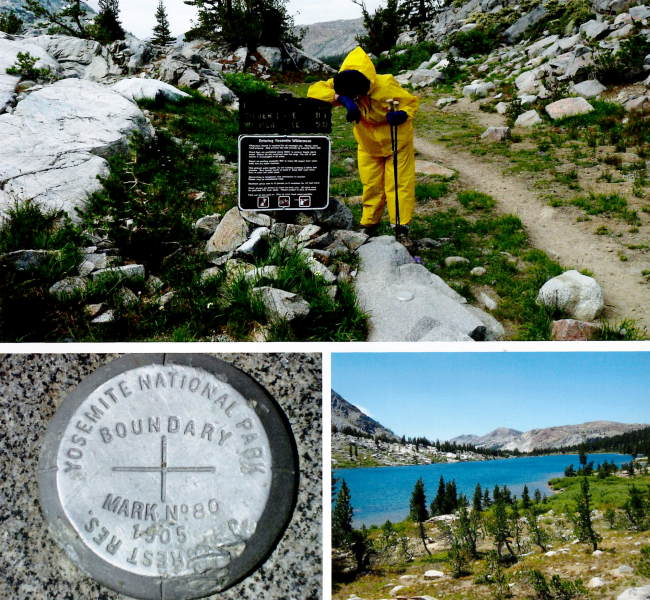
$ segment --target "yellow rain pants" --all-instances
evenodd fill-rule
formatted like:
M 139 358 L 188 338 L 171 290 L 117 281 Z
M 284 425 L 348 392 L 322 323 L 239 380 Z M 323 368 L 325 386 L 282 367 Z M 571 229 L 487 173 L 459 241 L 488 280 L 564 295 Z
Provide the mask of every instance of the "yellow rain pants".
M 364 208 L 361 225 L 367 226 L 379 223 L 387 204 L 391 223 L 395 224 L 395 211 L 394 178 L 390 126 L 386 119 L 389 98 L 399 102 L 397 109 L 406 112 L 408 120 L 398 127 L 398 195 L 401 225 L 407 225 L 411 221 L 415 204 L 415 165 L 413 143 L 414 134 L 412 120 L 419 107 L 418 98 L 403 90 L 392 75 L 378 75 L 371 60 L 361 47 L 356 47 L 346 58 L 341 67 L 341 71 L 354 70 L 361 72 L 370 82 L 369 94 L 356 100 L 362 115 L 360 122 L 353 128 L 358 145 L 358 164 L 361 181 L 364 187 L 363 198 Z M 317 82 L 309 88 L 307 96 L 335 104 L 334 80 Z

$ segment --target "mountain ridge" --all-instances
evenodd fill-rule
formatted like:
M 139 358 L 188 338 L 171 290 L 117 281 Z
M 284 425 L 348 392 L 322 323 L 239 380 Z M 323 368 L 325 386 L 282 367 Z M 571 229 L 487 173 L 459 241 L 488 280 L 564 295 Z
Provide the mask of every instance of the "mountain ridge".
M 464 434 L 451 439 L 450 442 L 460 444 L 470 443 L 478 447 L 525 452 L 530 452 L 536 449 L 558 449 L 577 445 L 583 442 L 610 437 L 648 427 L 648 425 L 639 423 L 629 424 L 612 421 L 598 420 L 574 425 L 561 425 L 544 428 L 537 428 L 522 432 L 513 429 L 499 428 L 482 436 L 471 434 Z
M 346 54 L 355 48 L 358 44 L 355 38 L 359 35 L 365 35 L 362 18 L 313 23 L 309 25 L 297 26 L 295 30 L 308 29 L 302 41 L 303 50 L 308 54 L 317 58 Z
M 375 436 L 385 436 L 395 439 L 400 439 L 393 432 L 361 411 L 358 407 L 350 403 L 333 390 L 331 390 L 332 398 L 332 425 L 336 427 L 340 430 L 347 426 L 363 433 Z

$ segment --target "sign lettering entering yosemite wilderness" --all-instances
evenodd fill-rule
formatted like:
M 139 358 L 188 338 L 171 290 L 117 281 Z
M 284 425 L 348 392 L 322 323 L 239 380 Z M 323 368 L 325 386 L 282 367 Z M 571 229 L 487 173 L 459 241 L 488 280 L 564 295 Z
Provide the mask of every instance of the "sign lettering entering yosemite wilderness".
M 57 411 L 46 436 L 39 465 L 39 488 L 43 510 L 55 538 L 75 563 L 105 585 L 133 597 L 163 599 L 198 598 L 220 591 L 240 581 L 264 561 L 283 533 L 294 509 L 297 483 L 297 459 L 290 427 L 280 408 L 258 384 L 232 366 L 205 355 L 131 355 L 104 366 L 74 389 Z

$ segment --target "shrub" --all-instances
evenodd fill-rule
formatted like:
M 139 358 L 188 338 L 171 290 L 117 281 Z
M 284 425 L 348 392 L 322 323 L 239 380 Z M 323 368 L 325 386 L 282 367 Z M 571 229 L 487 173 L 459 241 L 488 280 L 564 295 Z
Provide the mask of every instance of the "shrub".
M 450 35 L 446 42 L 449 47 L 456 47 L 461 57 L 467 58 L 473 55 L 480 54 L 488 54 L 496 45 L 498 38 L 494 30 L 484 30 L 478 27 L 469 31 L 461 32 Z
M 275 98 L 279 96 L 278 92 L 267 83 L 247 73 L 228 73 L 223 75 L 223 79 L 226 84 L 240 100 L 262 99 L 269 98 Z
M 14 65 L 6 69 L 6 74 L 19 76 L 23 79 L 30 80 L 35 80 L 41 78 L 48 78 L 51 74 L 48 68 L 39 69 L 35 67 L 36 64 L 40 58 L 32 56 L 29 52 L 24 53 L 19 52 L 17 56 L 17 60 Z
M 594 62 L 593 73 L 598 80 L 605 85 L 616 85 L 629 83 L 638 80 L 645 72 L 644 68 L 645 58 L 650 52 L 650 42 L 642 35 L 637 33 L 626 40 L 622 41 L 616 53 L 610 50 L 594 53 Z
M 506 123 L 509 127 L 513 127 L 518 117 L 525 112 L 526 112 L 524 108 L 520 99 L 516 98 L 511 101 L 508 105 L 505 115 L 506 119 Z
M 422 62 L 430 60 L 432 54 L 440 50 L 438 46 L 435 42 L 425 42 L 405 48 L 406 52 L 398 55 L 393 50 L 389 56 L 380 56 L 376 62 L 376 68 L 378 72 L 396 75 L 402 70 L 409 70 L 416 69 Z
M 363 3 L 361 3 L 362 13 L 364 21 L 364 27 L 367 32 L 365 36 L 359 36 L 355 39 L 365 50 L 378 56 L 384 51 L 388 50 L 394 46 L 397 40 L 403 21 L 402 15 L 400 13 L 398 0 L 388 0 L 385 7 L 378 7 L 373 14 L 370 14 Z
M 539 600 L 569 600 L 588 594 L 582 583 L 583 582 L 579 579 L 574 582 L 570 581 L 562 581 L 558 575 L 553 575 L 549 582 L 546 578 L 539 570 L 531 570 L 529 577 L 530 583 L 535 591 Z

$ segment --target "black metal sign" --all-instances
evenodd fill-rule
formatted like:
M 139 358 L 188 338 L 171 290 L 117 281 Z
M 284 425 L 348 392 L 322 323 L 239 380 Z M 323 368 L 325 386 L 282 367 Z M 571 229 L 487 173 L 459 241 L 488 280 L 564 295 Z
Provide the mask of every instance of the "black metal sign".
M 239 136 L 239 209 L 249 211 L 288 210 L 321 210 L 327 208 L 329 201 L 330 139 L 325 136 Z
M 245 100 L 240 100 L 239 117 L 239 133 L 243 135 L 248 134 L 285 134 L 308 133 L 312 134 L 323 133 L 331 133 L 331 117 L 332 105 L 319 100 L 307 98 L 295 98 L 290 94 L 286 93 L 277 98 L 272 98 Z

